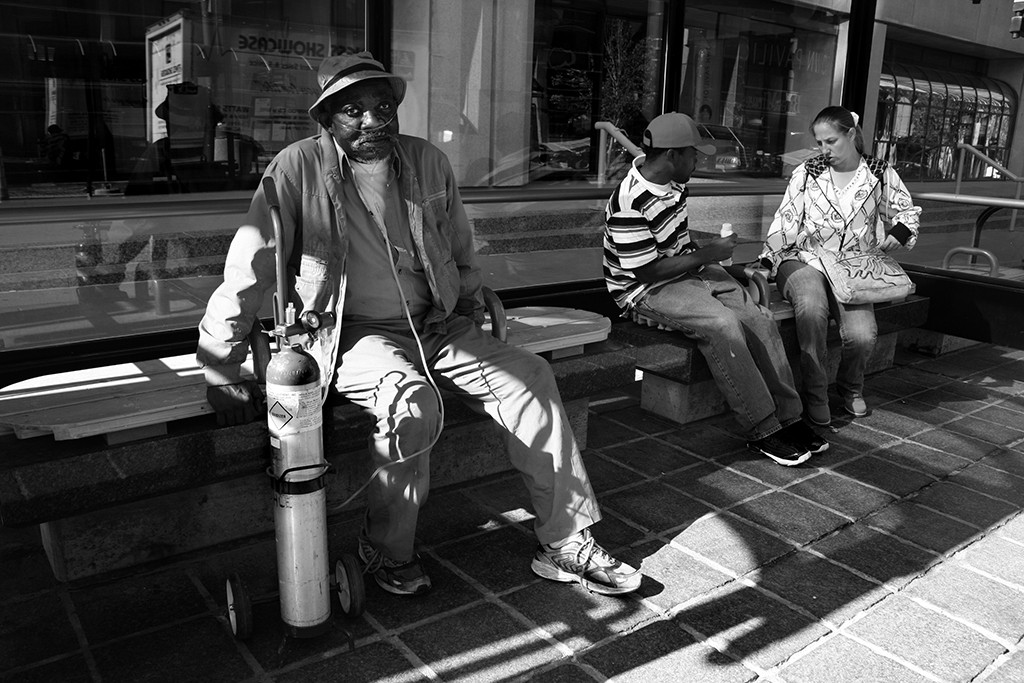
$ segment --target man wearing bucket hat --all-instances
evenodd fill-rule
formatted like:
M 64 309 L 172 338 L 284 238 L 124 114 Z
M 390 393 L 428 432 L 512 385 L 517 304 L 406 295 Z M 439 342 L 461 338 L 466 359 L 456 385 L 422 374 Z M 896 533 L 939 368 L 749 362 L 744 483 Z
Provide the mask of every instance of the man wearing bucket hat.
M 579 583 L 600 594 L 624 594 L 639 587 L 640 571 L 611 557 L 594 540 L 589 529 L 601 516 L 548 363 L 534 354 L 500 342 L 479 328 L 484 318 L 480 271 L 474 262 L 473 236 L 450 164 L 443 153 L 424 139 L 399 134 L 398 108 L 406 92 L 405 82 L 366 53 L 325 58 L 317 74 L 321 93 L 308 112 L 323 128 L 319 135 L 290 144 L 266 168 L 279 193 L 292 300 L 300 310 L 334 311 L 341 324 L 318 332 L 308 350 L 319 360 L 324 383 L 373 415 L 377 423 L 370 439 L 371 466 L 378 469 L 369 483 L 365 522 L 359 541 L 359 555 L 382 588 L 400 596 L 427 592 L 432 585 L 414 549 L 417 518 L 429 489 L 429 452 L 444 418 L 437 383 L 491 416 L 508 434 L 509 456 L 527 484 L 536 516 L 535 533 L 540 543 L 530 567 L 542 578 Z M 241 380 L 238 369 L 247 352 L 246 336 L 275 277 L 273 231 L 261 185 L 228 252 L 224 283 L 214 292 L 200 326 L 199 360 L 206 374 L 209 401 L 226 424 L 256 419 L 260 409 L 258 388 Z
M 718 263 L 731 258 L 737 236 L 721 236 L 699 246 L 689 235 L 686 185 L 697 165 L 697 153 L 712 154 L 715 146 L 702 143 L 699 128 L 688 115 L 672 112 L 654 118 L 643 133 L 642 152 L 607 203 L 604 243 L 604 270 L 607 287 L 626 314 L 637 314 L 691 337 L 706 358 L 717 385 L 747 437 L 750 449 L 788 467 L 804 462 L 812 453 L 824 451 L 829 445 L 801 420 L 802 406 L 780 336 L 770 312 L 753 302 L 742 287 Z

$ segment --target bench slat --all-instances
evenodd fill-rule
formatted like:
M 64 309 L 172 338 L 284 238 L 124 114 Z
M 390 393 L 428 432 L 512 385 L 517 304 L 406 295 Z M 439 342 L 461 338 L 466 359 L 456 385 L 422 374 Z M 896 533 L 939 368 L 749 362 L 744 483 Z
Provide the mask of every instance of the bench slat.
M 506 310 L 507 324 L 507 342 L 535 353 L 540 353 L 577 347 L 606 339 L 611 327 L 611 321 L 606 317 L 590 311 L 565 308 L 532 306 Z M 489 330 L 491 325 L 485 322 L 484 329 Z
M 611 327 L 611 322 L 607 317 L 599 316 L 592 318 L 568 319 L 554 323 L 547 321 L 537 324 L 543 318 L 533 317 L 508 318 L 508 343 L 535 353 L 540 353 L 573 347 L 582 352 L 583 344 L 597 342 L 606 339 Z
M 61 405 L 70 405 L 126 396 L 175 386 L 181 383 L 183 378 L 201 375 L 202 371 L 195 365 L 194 356 L 181 356 L 157 361 L 149 361 L 52 375 L 11 385 L 0 392 L 0 420 L 10 416 Z
M 41 432 L 51 431 L 56 440 L 74 439 L 113 432 L 205 414 L 212 411 L 206 401 L 204 379 L 200 376 L 182 379 L 186 384 L 160 390 L 142 392 L 93 402 L 58 406 L 3 418 L 6 423 L 14 427 L 16 435 L 21 439 L 25 429 Z

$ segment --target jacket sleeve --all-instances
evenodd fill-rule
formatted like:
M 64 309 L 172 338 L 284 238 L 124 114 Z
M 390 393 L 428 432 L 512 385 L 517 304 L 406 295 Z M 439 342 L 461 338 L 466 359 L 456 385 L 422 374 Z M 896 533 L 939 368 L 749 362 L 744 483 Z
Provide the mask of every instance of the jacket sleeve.
M 270 288 L 276 284 L 276 244 L 267 201 L 261 183 L 254 195 L 243 224 L 237 230 L 228 249 L 224 269 L 224 279 L 211 296 L 199 327 L 199 343 L 196 357 L 209 385 L 237 383 L 240 379 L 240 368 L 248 353 L 248 337 Z M 280 200 L 285 253 L 289 255 L 294 239 L 296 220 L 294 209 L 296 196 L 293 184 L 276 162 L 272 162 L 265 175 L 274 179 Z
M 445 165 L 448 218 L 453 228 L 452 246 L 452 254 L 458 269 L 460 281 L 459 296 L 454 313 L 470 317 L 478 324 L 484 324 L 484 308 L 482 292 L 482 276 L 475 259 L 474 234 L 466 213 L 452 168 L 446 159 Z
M 921 207 L 914 205 L 910 194 L 897 172 L 892 166 L 887 164 L 884 171 L 885 193 L 883 200 L 886 204 L 885 215 L 889 216 L 887 229 L 891 232 L 896 228 L 898 237 L 905 248 L 909 250 L 915 246 L 919 234 Z M 896 227 L 900 225 L 905 226 L 901 229 Z
M 758 259 L 764 266 L 770 269 L 772 277 L 776 274 L 779 264 L 788 257 L 795 255 L 798 249 L 797 240 L 803 224 L 805 209 L 805 189 L 807 174 L 805 166 L 801 164 L 795 168 L 767 233 L 763 249 Z

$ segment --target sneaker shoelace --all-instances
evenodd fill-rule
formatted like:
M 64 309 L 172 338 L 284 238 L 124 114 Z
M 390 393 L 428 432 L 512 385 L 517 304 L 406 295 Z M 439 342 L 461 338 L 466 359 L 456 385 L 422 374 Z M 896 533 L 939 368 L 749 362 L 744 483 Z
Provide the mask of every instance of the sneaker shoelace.
M 400 569 L 408 565 L 413 564 L 414 560 L 407 562 L 399 562 L 387 557 L 384 553 L 366 543 L 364 546 L 364 552 L 367 556 L 367 563 L 364 569 L 364 574 L 372 574 L 382 568 L 387 569 Z
M 576 552 L 576 561 L 581 567 L 581 571 L 586 571 L 590 563 L 590 561 L 595 550 L 596 543 L 593 537 L 588 535 L 586 539 L 581 545 L 580 549 Z
M 571 557 L 566 554 L 561 562 L 555 562 L 556 566 L 563 564 L 562 568 L 576 575 L 576 579 L 580 585 L 586 587 L 584 581 L 584 575 L 588 567 L 594 551 L 595 542 L 592 536 L 589 535 L 581 542 L 579 547 Z M 567 550 L 564 546 L 555 549 L 556 552 Z
M 615 564 L 614 558 L 611 557 L 604 548 L 597 544 L 592 535 L 587 534 L 579 549 L 575 554 L 575 563 L 581 567 L 581 572 L 587 570 L 591 563 L 598 567 L 609 567 Z
M 367 556 L 366 561 L 366 565 L 364 569 L 364 574 L 373 574 L 384 565 L 384 556 L 385 555 L 368 544 L 363 544 L 363 553 Z
M 577 580 L 581 586 L 590 590 L 586 583 L 585 575 L 589 569 L 607 569 L 615 566 L 616 561 L 602 546 L 598 545 L 593 537 L 589 533 L 574 557 L 580 569 L 576 572 Z M 613 585 L 617 582 L 608 573 L 609 580 Z

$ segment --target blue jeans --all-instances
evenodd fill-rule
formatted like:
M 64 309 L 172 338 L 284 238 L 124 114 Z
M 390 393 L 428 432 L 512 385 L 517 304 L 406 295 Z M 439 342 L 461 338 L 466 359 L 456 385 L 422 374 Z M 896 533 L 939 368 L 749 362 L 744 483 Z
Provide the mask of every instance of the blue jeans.
M 452 392 L 477 410 L 491 416 L 506 436 L 511 464 L 520 472 L 526 484 L 536 516 L 535 532 L 540 543 L 557 542 L 599 521 L 601 517 L 589 479 L 561 401 L 549 362 L 532 353 L 498 341 L 465 317 L 452 316 L 445 334 L 421 333 L 420 338 L 431 376 L 442 390 Z M 441 423 L 441 404 L 427 380 L 416 342 L 406 326 L 342 325 L 336 386 L 342 395 L 372 413 L 377 422 L 369 443 L 373 468 L 401 460 L 427 447 Z M 420 456 L 385 468 L 372 480 L 367 493 L 366 533 L 373 546 L 395 561 L 406 561 L 412 558 L 419 510 L 426 500 L 429 487 L 429 449 Z
M 635 303 L 636 310 L 643 315 L 679 331 L 694 340 L 707 361 L 711 372 L 740 426 L 753 439 L 763 438 L 800 419 L 802 406 L 780 335 L 771 313 L 751 300 L 744 288 L 722 268 L 716 264 L 705 266 L 700 272 L 657 287 L 642 295 Z
M 842 353 L 836 380 L 837 389 L 843 396 L 862 395 L 865 370 L 877 338 L 877 326 L 872 304 L 846 305 L 836 301 L 823 274 L 815 268 L 797 260 L 786 260 L 779 266 L 776 280 L 779 291 L 793 304 L 800 354 L 800 365 L 802 390 L 808 405 L 827 405 L 827 334 L 830 314 L 837 322 L 842 345 Z

